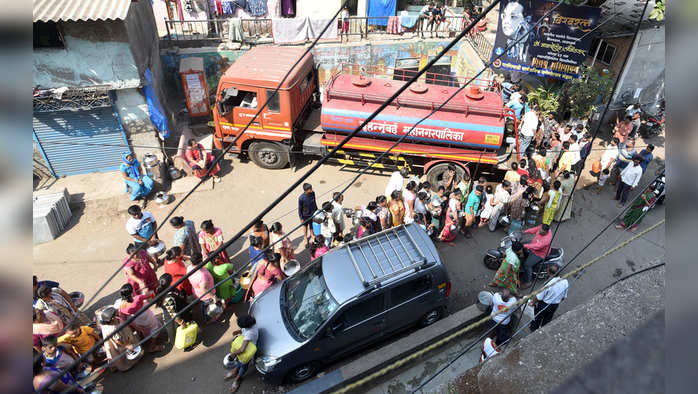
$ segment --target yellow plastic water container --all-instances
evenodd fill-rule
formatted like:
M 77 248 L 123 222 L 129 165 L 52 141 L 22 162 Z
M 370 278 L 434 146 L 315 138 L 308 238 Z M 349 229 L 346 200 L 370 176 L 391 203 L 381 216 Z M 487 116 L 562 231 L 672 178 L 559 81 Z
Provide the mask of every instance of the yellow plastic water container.
M 195 322 L 190 322 L 185 327 L 179 326 L 177 328 L 175 337 L 174 346 L 178 349 L 184 349 L 192 345 L 196 342 L 198 331 L 198 324 Z

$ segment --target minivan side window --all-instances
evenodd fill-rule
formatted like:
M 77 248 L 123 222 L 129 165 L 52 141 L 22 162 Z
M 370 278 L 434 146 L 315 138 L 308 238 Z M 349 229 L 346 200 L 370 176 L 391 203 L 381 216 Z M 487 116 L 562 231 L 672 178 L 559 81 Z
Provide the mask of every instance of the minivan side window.
M 348 328 L 366 320 L 380 313 L 384 310 L 384 301 L 385 295 L 382 293 L 361 302 L 346 309 L 343 314 L 344 322 L 344 328 Z
M 274 92 L 276 91 L 269 89 L 271 90 L 266 90 L 267 100 L 268 100 L 267 111 L 269 112 L 276 113 L 280 113 L 280 100 L 278 92 Z
M 401 304 L 426 292 L 431 287 L 431 278 L 427 275 L 409 281 L 399 285 L 391 289 L 390 298 L 390 306 L 393 307 Z

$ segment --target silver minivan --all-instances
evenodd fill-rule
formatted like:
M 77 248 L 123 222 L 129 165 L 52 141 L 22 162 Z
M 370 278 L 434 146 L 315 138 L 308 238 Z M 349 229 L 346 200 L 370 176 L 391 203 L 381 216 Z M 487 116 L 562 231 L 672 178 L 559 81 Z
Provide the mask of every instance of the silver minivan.
M 253 301 L 249 312 L 256 320 L 260 335 L 255 366 L 265 381 L 278 384 L 284 381 L 299 382 L 312 377 L 322 365 L 338 359 L 407 327 L 416 324 L 427 326 L 441 318 L 445 313 L 451 286 L 447 272 L 432 241 L 424 230 L 417 223 L 388 229 L 337 248 L 313 261 L 303 270 L 268 289 Z

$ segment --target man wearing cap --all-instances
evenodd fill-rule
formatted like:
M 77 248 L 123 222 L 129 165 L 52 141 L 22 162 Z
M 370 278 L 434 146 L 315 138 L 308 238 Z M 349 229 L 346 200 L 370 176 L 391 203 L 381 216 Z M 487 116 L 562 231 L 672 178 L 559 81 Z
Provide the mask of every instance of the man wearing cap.
M 530 242 L 523 245 L 528 252 L 528 256 L 524 262 L 524 281 L 521 285 L 521 289 L 525 289 L 531 286 L 532 278 L 532 271 L 534 266 L 544 260 L 549 251 L 552 239 L 552 234 L 549 230 L 549 225 L 545 224 L 542 224 L 524 231 L 525 234 L 535 234 L 534 239 Z
M 628 164 L 621 172 L 620 176 L 620 180 L 614 200 L 619 200 L 619 207 L 622 207 L 626 203 L 628 192 L 636 187 L 642 175 L 642 168 L 640 164 L 643 160 L 641 156 L 635 155 L 632 160 L 632 163 Z

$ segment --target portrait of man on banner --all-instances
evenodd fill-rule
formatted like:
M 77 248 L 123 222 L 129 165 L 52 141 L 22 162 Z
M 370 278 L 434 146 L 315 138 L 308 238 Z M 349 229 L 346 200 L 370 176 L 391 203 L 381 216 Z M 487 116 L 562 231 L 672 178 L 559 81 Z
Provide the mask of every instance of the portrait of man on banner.
M 495 50 L 499 50 L 499 55 L 505 48 L 509 47 L 503 60 L 507 60 L 522 63 L 526 63 L 530 58 L 530 43 L 534 40 L 535 31 L 528 33 L 532 25 L 531 20 L 530 8 L 525 6 L 520 2 L 515 0 L 500 3 L 501 10 L 499 23 L 501 28 L 498 31 L 495 44 Z

